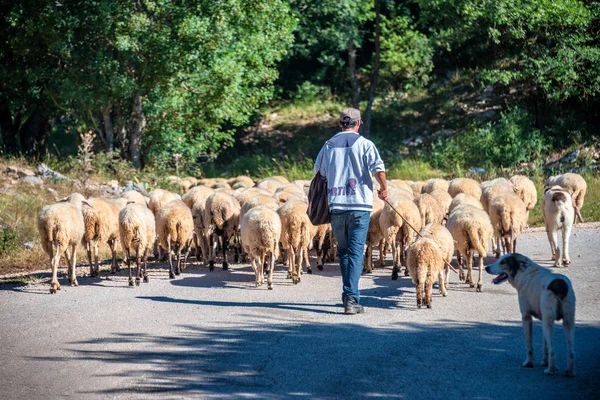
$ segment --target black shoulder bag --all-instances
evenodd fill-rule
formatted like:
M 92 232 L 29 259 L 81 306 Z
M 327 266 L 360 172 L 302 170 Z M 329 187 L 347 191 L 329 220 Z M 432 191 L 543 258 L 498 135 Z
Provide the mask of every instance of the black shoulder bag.
M 308 195 L 308 208 L 307 213 L 312 224 L 316 226 L 326 224 L 330 222 L 330 217 L 327 190 L 327 179 L 321 175 L 320 171 L 325 151 L 323 151 L 318 170 L 310 185 Z

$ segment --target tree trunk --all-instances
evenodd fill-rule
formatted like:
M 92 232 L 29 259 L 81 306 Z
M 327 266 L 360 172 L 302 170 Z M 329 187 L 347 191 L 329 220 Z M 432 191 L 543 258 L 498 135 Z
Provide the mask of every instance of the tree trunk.
M 18 154 L 19 150 L 17 141 L 18 135 L 18 127 L 20 123 L 20 117 L 18 116 L 13 120 L 12 116 L 7 105 L 3 104 L 0 110 L 0 128 L 2 143 L 2 149 L 5 154 Z
M 375 58 L 372 73 L 369 91 L 368 99 L 365 122 L 365 128 L 363 134 L 365 137 L 369 137 L 371 133 L 371 126 L 372 108 L 379 76 L 380 62 L 380 41 L 381 29 L 380 0 L 375 0 L 375 10 L 376 14 L 375 25 Z
M 19 135 L 21 147 L 21 151 L 26 157 L 31 158 L 33 157 L 38 158 L 43 155 L 45 150 L 49 132 L 51 128 L 49 118 L 38 111 L 34 111 L 21 126 L 19 130 Z
M 356 71 L 356 50 L 353 39 L 349 39 L 348 44 L 348 61 L 349 71 L 352 88 L 352 107 L 357 109 L 359 108 L 360 92 L 360 87 L 359 82 L 357 78 Z
M 111 116 L 112 105 L 102 108 L 102 113 L 104 126 L 104 130 L 106 143 L 106 151 L 111 153 L 114 149 L 114 129 Z
M 146 119 L 142 107 L 142 97 L 137 91 L 133 96 L 133 106 L 129 121 L 129 136 L 130 140 L 129 147 L 132 164 L 136 168 L 141 168 L 140 155 L 140 151 L 142 135 L 146 124 Z

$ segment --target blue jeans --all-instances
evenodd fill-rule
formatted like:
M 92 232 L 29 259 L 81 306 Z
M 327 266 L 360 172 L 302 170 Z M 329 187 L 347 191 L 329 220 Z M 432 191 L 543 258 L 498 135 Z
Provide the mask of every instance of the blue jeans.
M 343 288 L 342 301 L 349 297 L 354 298 L 358 303 L 360 300 L 360 295 L 358 285 L 363 268 L 362 263 L 365 243 L 370 220 L 370 212 L 366 211 L 341 211 L 333 210 L 331 213 L 331 224 L 334 235 L 338 243 L 338 254 L 343 284 Z

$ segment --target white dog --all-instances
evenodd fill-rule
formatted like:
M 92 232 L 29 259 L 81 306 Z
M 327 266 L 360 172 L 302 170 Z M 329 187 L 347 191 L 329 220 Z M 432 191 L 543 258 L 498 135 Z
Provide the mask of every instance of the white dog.
M 573 225 L 575 216 L 571 195 L 558 185 L 553 187 L 546 189 L 542 206 L 542 211 L 547 233 L 551 248 L 555 268 L 563 265 L 567 266 L 570 264 L 569 249 L 569 239 Z M 558 232 L 562 232 L 563 255 L 561 259 L 561 253 L 558 244 Z
M 553 375 L 557 370 L 555 363 L 555 354 L 552 340 L 553 336 L 554 321 L 562 320 L 567 344 L 567 368 L 565 372 L 567 376 L 574 377 L 574 344 L 575 310 L 576 299 L 571 283 L 568 278 L 563 275 L 553 273 L 548 269 L 540 266 L 521 254 L 514 253 L 503 256 L 497 263 L 485 267 L 487 272 L 498 276 L 493 280 L 493 284 L 499 284 L 507 280 L 517 289 L 527 351 L 527 358 L 523 365 L 527 368 L 532 368 L 534 363 L 532 341 L 532 317 L 539 319 L 543 322 L 544 349 L 542 365 L 548 367 L 544 370 L 544 374 Z

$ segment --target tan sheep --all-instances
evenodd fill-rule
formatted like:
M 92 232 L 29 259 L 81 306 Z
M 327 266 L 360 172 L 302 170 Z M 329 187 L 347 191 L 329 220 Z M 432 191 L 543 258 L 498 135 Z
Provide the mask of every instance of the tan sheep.
M 174 279 L 176 274 L 178 276 L 185 267 L 194 231 L 194 226 L 192 214 L 190 208 L 181 200 L 176 199 L 169 202 L 161 207 L 156 218 L 156 232 L 160 246 L 167 251 L 169 262 L 169 278 Z M 173 251 L 178 260 L 175 268 L 173 268 Z
M 443 179 L 431 179 L 427 181 L 426 181 L 422 188 L 422 193 L 430 193 L 434 191 L 435 190 L 441 190 L 445 192 L 449 192 L 448 191 L 449 184 L 447 180 Z
M 324 224 L 316 226 L 312 226 L 311 232 L 312 240 L 312 246 L 316 251 L 317 261 L 316 263 L 318 270 L 322 271 L 326 260 L 326 256 L 330 246 L 330 237 L 333 233 L 330 224 Z
M 82 204 L 90 205 L 80 193 L 74 193 L 63 199 L 58 203 L 46 206 L 40 212 L 37 223 L 43 249 L 49 255 L 52 269 L 52 276 L 50 288 L 50 293 L 55 294 L 61 287 L 57 278 L 57 272 L 61 257 L 64 253 L 67 260 L 68 268 L 68 277 L 69 281 L 72 286 L 78 286 L 76 275 L 76 247 L 82 241 L 85 230 L 82 209 Z M 69 255 L 69 248 L 72 250 Z
M 214 192 L 214 190 L 205 186 L 195 186 L 188 190 L 181 198 L 187 206 L 191 209 L 196 201 L 201 198 L 205 200 Z
M 431 295 L 433 283 L 436 277 L 442 277 L 443 258 L 442 253 L 439 247 L 433 239 L 425 238 L 420 238 L 413 243 L 408 247 L 407 264 L 408 270 L 412 280 L 416 287 L 417 308 L 421 308 L 422 304 L 426 304 L 427 308 L 431 308 Z M 443 280 L 439 287 L 444 287 Z
M 511 182 L 504 178 L 499 178 L 486 182 L 482 183 L 482 192 L 481 201 L 483 208 L 486 212 L 489 212 L 489 206 L 493 198 L 504 193 L 515 193 L 515 188 Z
M 302 262 L 304 257 L 307 263 L 307 272 L 311 273 L 311 269 L 308 260 L 308 251 L 311 246 L 311 233 L 312 225 L 307 214 L 308 204 L 298 201 L 290 201 L 281 206 L 277 211 L 281 219 L 282 228 L 281 235 L 281 241 L 283 248 L 287 250 L 289 270 L 288 277 L 291 277 L 294 284 L 300 283 L 300 275 L 302 271 Z
M 440 224 L 428 224 L 421 229 L 420 233 L 423 237 L 427 237 L 434 240 L 439 247 L 444 261 L 450 264 L 451 262 L 454 250 L 454 241 L 452 235 L 446 227 Z M 443 272 L 440 272 L 438 280 L 440 292 L 444 297 L 447 296 L 447 291 L 449 280 L 450 267 L 445 263 L 443 267 Z
M 422 190 L 424 185 L 425 185 L 425 182 L 421 181 L 417 181 L 410 184 L 409 185 L 411 188 L 413 193 L 413 197 L 417 197 L 418 195 L 422 194 Z
M 85 232 L 82 241 L 82 243 L 87 253 L 90 269 L 90 276 L 99 276 L 99 261 L 98 252 L 100 243 L 106 242 L 110 248 L 112 257 L 111 262 L 111 272 L 114 274 L 119 270 L 116 255 L 116 248 L 119 237 L 119 222 L 118 224 L 119 213 L 121 208 L 118 203 L 102 198 L 91 198 L 87 200 L 92 207 L 84 207 L 82 210 L 84 220 Z M 93 251 L 95 262 L 95 268 L 92 262 L 92 253 Z
M 224 193 L 216 192 L 206 200 L 205 216 L 205 220 L 208 224 L 212 233 L 212 246 L 209 247 L 209 270 L 213 272 L 216 253 L 217 242 L 220 240 L 223 254 L 223 269 L 227 270 L 229 265 L 227 253 L 230 241 L 234 237 L 234 261 L 237 262 L 239 258 L 239 248 L 237 247 L 239 226 L 240 211 L 241 211 L 240 203 L 232 196 Z
M 198 185 L 202 185 L 211 188 L 216 184 L 216 181 L 214 179 L 210 178 L 203 178 L 198 181 Z
M 241 228 L 241 236 L 244 251 L 249 254 L 256 279 L 256 286 L 261 286 L 264 281 L 264 267 L 268 265 L 267 272 L 267 281 L 268 289 L 273 289 L 272 275 L 274 271 L 275 261 L 279 254 L 279 243 L 282 230 L 282 225 L 278 213 L 266 206 L 256 206 L 247 212 L 242 219 Z
M 525 204 L 527 212 L 527 216 L 529 216 L 530 211 L 534 208 L 537 202 L 537 190 L 533 181 L 525 176 L 519 175 L 515 175 L 510 178 L 510 182 L 512 183 L 515 188 L 515 192 L 522 200 Z
M 483 260 L 487 253 L 488 244 L 493 234 L 493 228 L 488 214 L 484 211 L 469 205 L 463 205 L 454 209 L 447 222 L 447 227 L 451 234 L 455 242 L 455 247 L 466 259 L 467 276 L 464 275 L 463 268 L 464 261 L 459 263 L 459 278 L 474 287 L 475 285 L 472 274 L 474 252 L 477 251 L 479 256 L 479 277 L 476 290 L 481 293 L 483 285 L 482 281 L 483 265 Z
M 267 191 L 272 195 L 276 192 L 277 189 L 285 184 L 285 183 L 282 182 L 278 180 L 272 178 L 268 178 L 259 182 L 256 186 L 258 188 L 263 189 Z
M 496 240 L 496 251 L 495 255 L 498 259 L 501 254 L 501 243 L 505 253 L 514 253 L 515 251 L 517 238 L 520 234 L 527 224 L 527 212 L 525 204 L 517 194 L 513 193 L 506 193 L 494 198 L 490 204 L 490 217 L 494 231 L 494 237 Z
M 152 211 L 155 217 L 156 218 L 162 206 L 163 206 L 173 200 L 179 199 L 181 197 L 174 193 L 161 189 L 155 189 L 148 194 L 149 196 L 148 208 Z
M 483 210 L 483 207 L 480 201 L 476 198 L 469 194 L 463 193 L 459 193 L 453 198 L 448 211 L 450 215 L 455 208 L 461 205 L 471 205 L 475 207 Z
M 444 208 L 437 199 L 428 193 L 424 193 L 417 197 L 414 201 L 418 208 L 421 216 L 422 226 L 432 223 L 437 223 L 441 224 L 444 218 L 446 213 Z
M 119 197 L 126 200 L 125 203 L 126 204 L 130 202 L 141 204 L 147 206 L 149 202 L 149 199 L 139 192 L 135 190 L 129 190 L 120 195 Z
M 388 201 L 381 212 L 379 221 L 381 230 L 387 243 L 391 245 L 393 258 L 393 265 L 392 279 L 396 280 L 405 256 L 406 251 L 415 238 L 416 234 L 409 226 L 409 223 L 417 231 L 421 229 L 421 218 L 419 210 L 415 203 L 409 197 L 398 195 L 388 197 Z M 401 214 L 408 224 L 394 211 L 394 209 Z M 405 270 L 405 275 L 408 275 L 408 270 Z
M 448 192 L 440 189 L 432 190 L 429 194 L 435 198 L 442 206 L 443 207 L 444 217 L 447 217 L 449 213 L 449 209 L 450 205 L 451 204 L 453 199 L 452 198 Z
M 276 199 L 267 195 L 259 195 L 249 199 L 249 200 L 245 202 L 240 211 L 240 221 L 242 220 L 245 214 L 251 209 L 257 206 L 266 206 L 271 209 L 275 211 L 279 208 L 280 204 Z
M 122 248 L 127 260 L 129 275 L 129 285 L 133 287 L 133 281 L 131 271 L 131 265 L 132 255 L 135 251 L 136 268 L 136 285 L 139 286 L 142 276 L 141 263 L 143 259 L 143 278 L 144 282 L 148 282 L 147 263 L 148 254 L 152 249 L 156 235 L 155 218 L 151 211 L 144 205 L 134 203 L 130 203 L 120 211 L 118 218 L 119 231 Z
M 448 192 L 452 198 L 456 197 L 458 194 L 463 193 L 470 194 L 478 200 L 481 198 L 482 190 L 481 185 L 476 180 L 469 178 L 456 178 L 449 182 Z
M 243 206 L 246 201 L 253 197 L 260 195 L 272 196 L 273 194 L 268 191 L 258 188 L 254 187 L 235 192 L 231 195 L 239 202 L 240 207 Z
M 373 205 L 373 209 L 371 212 L 369 226 L 367 233 L 365 255 L 363 264 L 364 264 L 364 273 L 372 273 L 373 267 L 372 254 L 374 245 L 379 247 L 379 263 L 380 267 L 385 266 L 385 243 L 384 236 L 379 221 L 381 216 L 381 212 L 384 206 L 384 202 L 378 198 L 374 198 Z
M 409 184 L 402 180 L 398 179 L 394 179 L 390 181 L 392 184 L 394 186 L 398 188 L 403 189 L 409 192 L 413 192 L 412 188 Z
M 231 187 L 235 189 L 233 185 L 240 184 L 244 185 L 247 187 L 252 187 L 256 184 L 255 183 L 253 179 L 249 177 L 244 175 L 242 175 L 229 179 L 228 182 L 231 186 Z
M 206 219 L 205 211 L 206 207 L 206 198 L 199 197 L 195 201 L 191 209 L 194 226 L 194 237 L 196 249 L 196 257 L 199 261 L 201 253 L 205 267 L 207 264 L 209 253 L 210 238 L 212 233 L 210 225 Z
M 266 178 L 268 179 L 275 180 L 281 183 L 282 184 L 288 184 L 290 183 L 288 179 L 283 176 L 273 176 Z
M 573 207 L 577 218 L 580 222 L 584 222 L 580 211 L 584 204 L 584 200 L 587 189 L 587 184 L 585 180 L 581 175 L 574 173 L 566 173 L 561 175 L 548 178 L 546 185 L 547 187 L 560 186 L 566 190 L 571 195 Z

